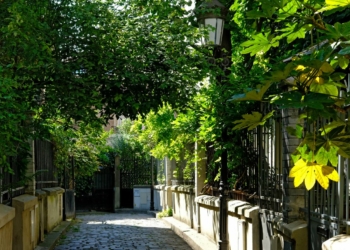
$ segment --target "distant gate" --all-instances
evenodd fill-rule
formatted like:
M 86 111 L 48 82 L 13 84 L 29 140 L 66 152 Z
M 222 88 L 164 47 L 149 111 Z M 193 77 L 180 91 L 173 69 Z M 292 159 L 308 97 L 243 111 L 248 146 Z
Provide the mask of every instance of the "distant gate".
M 93 203 L 92 205 L 94 210 L 107 211 L 113 211 L 114 203 L 113 205 L 114 197 L 114 168 L 110 167 L 105 167 L 103 168 L 102 168 L 94 174 L 93 184 L 92 197 Z
M 122 208 L 134 208 L 133 193 L 133 187 L 136 185 L 152 185 L 152 164 L 154 171 L 156 169 L 155 164 L 155 160 L 152 158 L 145 155 L 134 153 L 129 156 L 121 158 L 120 165 L 121 169 L 120 176 L 120 185 L 121 189 L 120 196 L 120 204 Z

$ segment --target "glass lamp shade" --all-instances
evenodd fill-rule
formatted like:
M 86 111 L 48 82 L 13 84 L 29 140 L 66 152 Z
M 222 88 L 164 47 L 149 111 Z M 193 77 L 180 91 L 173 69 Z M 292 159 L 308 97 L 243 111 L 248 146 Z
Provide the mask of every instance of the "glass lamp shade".
M 224 23 L 224 19 L 216 17 L 209 17 L 211 18 L 207 18 L 200 20 L 202 21 L 201 26 L 207 28 L 208 30 L 208 36 L 202 38 L 202 44 L 205 45 L 221 46 L 223 33 Z

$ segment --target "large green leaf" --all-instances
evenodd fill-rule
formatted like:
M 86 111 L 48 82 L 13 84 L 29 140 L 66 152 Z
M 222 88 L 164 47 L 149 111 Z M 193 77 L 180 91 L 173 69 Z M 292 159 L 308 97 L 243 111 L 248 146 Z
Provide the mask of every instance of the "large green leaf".
M 294 129 L 294 127 L 287 127 L 287 132 L 291 135 L 295 136 L 300 139 L 302 138 L 303 134 L 303 126 L 302 126 L 299 124 L 297 124 Z
M 235 124 L 238 124 L 232 129 L 234 130 L 238 130 L 246 128 L 248 128 L 248 130 L 251 130 L 255 128 L 260 125 L 264 125 L 267 120 L 268 119 L 273 116 L 274 112 L 275 111 L 271 111 L 263 117 L 263 114 L 262 114 L 258 112 L 252 112 L 252 114 L 248 114 L 242 115 L 242 117 L 243 119 L 232 122 Z
M 338 148 L 334 146 L 330 146 L 329 150 L 327 150 L 323 147 L 320 148 L 317 153 L 315 157 L 316 162 L 319 164 L 324 165 L 328 165 L 328 161 L 330 162 L 332 166 L 336 166 L 338 163 L 338 156 L 337 151 L 338 153 Z
M 261 33 L 252 36 L 253 40 L 250 40 L 245 42 L 241 44 L 241 46 L 246 47 L 242 52 L 242 54 L 246 54 L 250 53 L 251 57 L 252 56 L 260 52 L 264 53 L 268 51 L 271 47 L 278 47 L 279 45 L 279 41 L 273 38 L 269 40 L 269 34 L 266 35 L 266 36 Z
M 341 128 L 341 130 L 337 132 L 341 132 L 344 128 L 346 125 L 347 124 L 343 121 L 332 121 L 332 122 L 324 126 L 320 129 L 321 133 L 322 137 L 323 136 L 330 133 L 333 130 L 337 128 Z
M 326 30 L 321 30 L 321 32 L 326 34 L 327 38 L 334 40 L 337 40 L 343 38 L 349 38 L 350 36 L 350 22 L 342 23 L 336 22 L 333 26 L 329 24 L 325 24 L 326 28 Z
M 341 49 L 339 52 L 340 55 L 346 55 L 350 54 L 350 47 L 346 47 L 346 48 Z
M 338 154 L 346 158 L 350 158 L 350 135 L 348 134 L 343 134 L 329 139 L 330 145 L 332 145 L 338 147 Z
M 338 90 L 337 86 L 336 86 L 331 82 L 324 83 L 322 84 L 315 82 L 313 82 L 310 86 L 310 91 L 317 93 L 325 94 L 336 97 L 338 96 Z
M 331 10 L 341 8 L 345 8 L 350 6 L 350 0 L 326 0 L 326 6 L 317 11 L 320 12 L 322 12 Z
M 271 82 L 268 82 L 263 85 L 258 86 L 258 89 L 251 90 L 246 93 L 242 94 L 238 94 L 231 97 L 232 98 L 227 101 L 260 101 L 262 100 L 264 95 L 268 89 L 271 85 Z
M 281 36 L 279 37 L 287 37 L 287 43 L 290 43 L 294 41 L 295 39 L 300 38 L 305 38 L 305 35 L 306 29 L 304 26 L 300 26 L 298 23 L 290 24 L 288 23 L 285 28 L 284 28 L 280 30 L 279 31 L 283 32 Z
M 298 6 L 295 0 L 291 0 L 285 5 L 281 8 L 280 7 L 278 16 L 277 21 L 284 20 L 297 12 Z
M 301 93 L 297 91 L 294 91 L 290 92 L 282 93 L 275 97 L 271 102 L 278 106 L 278 107 L 282 109 L 289 108 L 301 108 L 305 106 L 305 105 L 306 104 L 302 103 L 302 97 L 303 97 Z

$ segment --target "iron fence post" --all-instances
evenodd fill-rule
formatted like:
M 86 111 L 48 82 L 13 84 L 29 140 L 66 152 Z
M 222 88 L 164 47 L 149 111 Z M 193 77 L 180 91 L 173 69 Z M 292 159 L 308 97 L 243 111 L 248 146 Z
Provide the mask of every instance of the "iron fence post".
M 227 162 L 228 156 L 227 149 L 223 149 L 221 156 L 221 171 L 219 189 L 220 194 L 219 198 L 220 202 L 219 213 L 219 232 L 218 249 L 221 250 L 226 250 L 228 246 L 227 235 L 227 196 L 225 191 L 227 182 Z M 222 132 L 222 140 L 224 144 L 227 140 L 227 129 L 226 125 Z
M 153 161 L 153 157 L 151 157 L 151 186 L 150 191 L 151 189 L 151 195 L 150 210 L 153 211 L 154 211 L 154 170 L 153 166 L 154 162 Z

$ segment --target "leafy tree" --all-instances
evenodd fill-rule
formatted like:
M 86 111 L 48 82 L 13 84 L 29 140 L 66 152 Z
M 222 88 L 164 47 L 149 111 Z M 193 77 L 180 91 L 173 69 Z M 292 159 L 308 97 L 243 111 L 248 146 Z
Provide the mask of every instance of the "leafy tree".
M 107 144 L 107 139 L 110 132 L 104 132 L 101 126 L 97 127 L 82 122 L 78 123 L 71 122 L 71 125 L 68 129 L 66 126 L 67 122 L 61 119 L 56 121 L 51 121 L 50 126 L 50 133 L 54 146 L 54 150 L 55 154 L 54 163 L 58 168 L 61 173 L 65 167 L 69 170 L 72 166 L 70 160 L 72 156 L 74 159 L 74 171 L 76 176 L 91 176 L 99 167 L 104 165 L 109 162 L 108 156 L 109 148 Z
M 294 185 L 299 186 L 304 180 L 307 190 L 311 189 L 317 180 L 322 187 L 327 189 L 329 185 L 329 180 L 338 181 L 339 177 L 335 169 L 338 155 L 349 158 L 348 130 L 343 114 L 346 110 L 348 98 L 345 92 L 344 78 L 349 71 L 349 39 L 350 23 L 346 17 L 349 13 L 349 1 L 335 1 L 329 0 L 303 1 L 296 0 L 292 1 L 257 1 L 245 15 L 254 21 L 256 32 L 252 34 L 251 38 L 241 44 L 244 49 L 240 52 L 255 58 L 254 63 L 264 62 L 268 67 L 256 88 L 243 94 L 233 96 L 232 101 L 255 101 L 271 103 L 276 109 L 295 108 L 300 110 L 300 124 L 295 128 L 290 128 L 290 132 L 303 140 L 293 155 L 295 166 L 291 169 L 290 177 L 294 177 Z M 236 129 L 247 127 L 251 129 L 265 123 L 268 118 L 272 117 L 274 113 L 264 114 L 257 112 L 244 116 L 240 121 L 236 121 Z M 238 12 L 240 7 L 238 3 L 253 3 L 250 1 L 237 1 L 231 9 Z M 330 121 L 317 128 L 316 124 L 324 117 Z M 284 89 L 274 88 L 282 83 L 285 85 Z
M 17 153 L 18 147 L 25 147 L 28 138 L 32 135 L 40 135 L 44 124 L 59 116 L 69 123 L 72 119 L 88 123 L 94 120 L 108 119 L 113 114 L 134 118 L 139 114 L 145 114 L 161 105 L 164 100 L 176 107 L 183 107 L 195 92 L 195 85 L 209 72 L 204 55 L 194 46 L 200 35 L 197 29 L 188 25 L 189 20 L 188 13 L 183 7 L 188 3 L 182 0 L 161 2 L 130 0 L 126 1 L 74 0 L 37 0 L 29 2 L 24 0 L 2 0 L 0 7 L 0 16 L 3 21 L 0 25 L 0 137 L 1 167 L 7 162 L 6 157 Z

